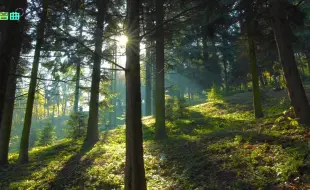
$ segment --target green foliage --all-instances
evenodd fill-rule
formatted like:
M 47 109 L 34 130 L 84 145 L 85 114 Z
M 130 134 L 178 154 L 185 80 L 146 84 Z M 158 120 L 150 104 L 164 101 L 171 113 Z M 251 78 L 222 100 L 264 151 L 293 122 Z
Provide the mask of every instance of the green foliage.
M 52 125 L 49 121 L 46 126 L 44 126 L 39 135 L 37 145 L 41 146 L 52 145 L 55 141 L 56 139 L 55 126 L 52 126 Z
M 173 119 L 167 120 L 166 125 L 170 138 L 159 142 L 153 140 L 155 118 L 151 117 L 142 118 L 144 138 L 144 162 L 148 189 L 273 189 L 285 187 L 285 184 L 294 184 L 296 179 L 302 181 L 297 185 L 302 185 L 309 178 L 309 174 L 301 175 L 302 168 L 310 167 L 309 159 L 310 153 L 308 146 L 309 134 L 308 128 L 296 124 L 295 120 L 286 115 L 277 120 L 280 114 L 289 107 L 279 105 L 281 98 L 274 98 L 270 100 L 273 106 L 268 106 L 270 117 L 254 121 L 251 116 L 251 106 L 221 101 L 211 102 L 185 108 L 184 102 L 169 98 L 167 106 L 167 114 L 171 114 Z M 100 135 L 100 141 L 90 150 L 82 155 L 77 159 L 71 159 L 80 154 L 81 140 L 72 140 L 68 139 L 60 141 L 55 145 L 44 147 L 35 147 L 30 152 L 30 163 L 27 167 L 14 165 L 5 170 L 0 170 L 0 187 L 6 189 L 49 189 L 52 182 L 57 185 L 65 178 L 65 186 L 59 185 L 59 189 L 79 189 L 82 184 L 85 189 L 122 189 L 125 163 L 125 126 L 105 131 Z M 18 156 L 17 154 L 10 154 L 10 163 L 16 162 Z M 178 112 L 182 107 L 184 118 Z M 16 173 L 17 169 L 25 172 Z M 61 175 L 65 167 L 65 173 Z
M 81 112 L 75 112 L 77 113 L 73 113 L 70 115 L 70 119 L 67 121 L 67 125 L 71 126 L 70 127 L 70 128 L 65 131 L 68 133 L 68 137 L 76 139 L 82 137 L 83 137 L 86 135 L 87 125 L 87 117 L 88 117 L 85 113 Z
M 169 121 L 169 119 L 174 119 L 179 118 L 184 116 L 185 106 L 186 108 L 186 102 L 185 98 L 169 98 L 167 99 L 166 108 L 166 117 Z
M 184 116 L 185 106 L 186 106 L 185 103 L 185 98 L 179 98 L 177 101 L 177 106 L 178 106 L 177 110 L 181 118 L 182 117 Z
M 222 98 L 222 96 L 220 88 L 215 84 L 213 84 L 211 88 L 205 93 L 208 101 L 212 101 L 221 100 Z

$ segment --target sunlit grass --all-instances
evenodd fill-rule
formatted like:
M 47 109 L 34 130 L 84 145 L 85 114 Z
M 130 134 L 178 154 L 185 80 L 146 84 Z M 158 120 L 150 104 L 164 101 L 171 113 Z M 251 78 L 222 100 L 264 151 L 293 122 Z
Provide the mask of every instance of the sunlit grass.
M 154 140 L 154 128 L 155 118 L 150 116 L 143 118 L 144 146 L 144 160 L 148 189 L 210 189 L 215 188 L 220 189 L 229 187 L 233 189 L 248 188 L 264 188 L 287 187 L 286 184 L 300 185 L 309 178 L 309 174 L 300 174 L 300 168 L 309 167 L 310 163 L 306 161 L 310 154 L 308 148 L 310 142 L 308 129 L 298 125 L 292 125 L 289 121 L 275 122 L 278 116 L 285 110 L 287 105 L 284 99 L 270 99 L 264 107 L 266 118 L 254 120 L 251 105 L 234 104 L 230 101 L 218 100 L 185 108 L 183 116 L 167 120 L 166 125 L 169 138 L 158 142 Z M 64 189 L 78 189 L 82 188 L 89 189 L 124 189 L 125 145 L 125 125 L 115 129 L 103 132 L 98 143 L 90 150 L 84 153 L 76 160 L 74 159 L 81 149 L 83 141 L 67 139 L 59 141 L 56 145 L 44 147 L 36 147 L 30 151 L 30 164 L 22 166 L 15 165 L 18 155 L 10 153 L 10 161 L 13 165 L 5 170 L 0 170 L 0 188 L 11 189 L 49 189 L 52 185 L 62 181 L 64 186 L 58 186 Z M 67 175 L 67 179 L 58 174 L 62 172 Z

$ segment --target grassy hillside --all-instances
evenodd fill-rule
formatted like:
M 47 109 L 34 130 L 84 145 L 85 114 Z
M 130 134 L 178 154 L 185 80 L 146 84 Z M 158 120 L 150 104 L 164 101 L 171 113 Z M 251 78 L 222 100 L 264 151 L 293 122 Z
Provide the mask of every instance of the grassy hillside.
M 144 129 L 144 153 L 146 176 L 149 189 L 246 189 L 305 189 L 310 188 L 310 136 L 309 129 L 299 125 L 289 116 L 289 112 L 283 114 L 281 113 L 289 108 L 285 90 L 278 92 L 269 92 L 264 95 L 264 109 L 265 117 L 255 121 L 252 116 L 251 93 L 236 94 L 223 100 L 211 102 L 189 107 L 177 118 L 170 118 L 167 122 L 169 139 L 155 142 L 153 138 L 154 130 L 154 119 L 150 117 L 143 118 Z M 11 165 L 7 168 L 0 170 L 0 189 L 123 189 L 125 146 L 124 126 L 113 130 L 107 131 L 102 134 L 99 142 L 90 150 L 82 149 L 82 141 L 65 139 L 52 146 L 34 148 L 30 154 L 30 164 L 21 166 L 16 164 L 17 154 L 10 154 Z

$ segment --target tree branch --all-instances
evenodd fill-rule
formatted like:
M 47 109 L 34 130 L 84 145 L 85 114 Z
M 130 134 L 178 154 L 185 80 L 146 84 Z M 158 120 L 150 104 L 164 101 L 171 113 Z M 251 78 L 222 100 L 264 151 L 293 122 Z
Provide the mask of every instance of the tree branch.
M 84 47 L 92 53 L 95 54 L 97 54 L 97 53 L 92 50 L 82 42 L 78 39 L 70 35 L 70 34 L 59 27 L 55 25 L 53 25 L 57 28 L 71 38 L 77 42 L 82 46 Z M 102 54 L 98 54 L 99 57 L 102 59 L 103 59 L 111 63 L 112 64 L 113 64 L 120 68 L 124 71 L 126 71 L 126 69 L 113 61 L 109 60 L 105 58 L 104 58 Z
M 157 25 L 147 32 L 140 36 L 140 40 L 143 40 L 141 39 L 148 35 L 155 31 L 157 28 L 170 22 L 171 22 L 179 17 L 184 15 L 186 13 L 190 11 L 200 7 L 201 6 L 199 3 L 199 5 L 192 7 L 183 11 L 171 18 Z
M 61 82 L 66 83 L 70 82 L 74 82 L 76 80 L 70 80 L 66 81 L 62 80 L 46 79 L 38 77 L 35 79 L 39 80 L 48 81 Z M 23 78 L 31 78 L 31 76 L 27 76 L 15 74 L 10 73 L 10 75 Z

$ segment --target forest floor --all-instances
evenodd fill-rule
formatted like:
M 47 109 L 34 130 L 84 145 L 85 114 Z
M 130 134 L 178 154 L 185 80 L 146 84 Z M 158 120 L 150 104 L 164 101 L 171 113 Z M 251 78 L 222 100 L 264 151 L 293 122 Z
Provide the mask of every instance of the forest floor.
M 256 121 L 253 117 L 251 93 L 240 93 L 220 100 L 188 107 L 183 111 L 171 115 L 166 122 L 169 138 L 161 141 L 154 141 L 154 120 L 151 116 L 143 118 L 144 142 L 144 154 L 145 166 L 148 189 L 171 189 L 188 190 L 193 189 L 197 190 L 208 189 L 310 189 L 310 134 L 308 128 L 298 125 L 295 120 L 281 113 L 289 108 L 285 90 L 277 92 L 269 91 L 264 95 L 263 106 L 265 117 Z M 16 165 L 17 154 L 10 154 L 11 166 L 0 170 L 0 189 L 119 189 L 123 189 L 125 150 L 125 139 L 124 126 L 104 132 L 101 136 L 100 141 L 90 150 L 82 150 L 82 141 L 65 139 L 52 146 L 33 148 L 30 153 L 30 163 L 26 165 Z

